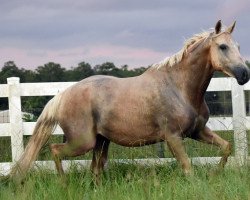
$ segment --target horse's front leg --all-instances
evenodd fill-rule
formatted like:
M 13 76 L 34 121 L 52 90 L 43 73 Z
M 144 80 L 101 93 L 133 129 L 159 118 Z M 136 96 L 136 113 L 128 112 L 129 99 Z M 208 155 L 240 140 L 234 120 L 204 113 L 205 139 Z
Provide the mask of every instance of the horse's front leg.
M 214 132 L 210 130 L 206 125 L 204 129 L 204 130 L 199 132 L 197 140 L 201 141 L 206 143 L 215 145 L 221 148 L 222 152 L 222 157 L 220 161 L 219 166 L 220 168 L 224 168 L 225 165 L 227 161 L 229 156 L 231 153 L 231 144 L 227 141 L 223 139 L 218 135 Z
M 171 134 L 165 134 L 165 140 L 169 148 L 173 155 L 181 165 L 182 168 L 185 175 L 190 175 L 194 172 L 192 172 L 191 163 L 189 158 L 185 150 L 182 139 L 179 135 Z

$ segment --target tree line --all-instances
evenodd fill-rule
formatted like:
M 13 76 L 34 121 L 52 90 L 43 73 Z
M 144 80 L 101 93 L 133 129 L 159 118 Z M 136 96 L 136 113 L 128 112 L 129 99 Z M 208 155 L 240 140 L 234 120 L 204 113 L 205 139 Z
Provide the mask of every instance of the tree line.
M 102 64 L 92 67 L 89 63 L 81 62 L 76 66 L 69 69 L 64 68 L 59 64 L 52 62 L 47 63 L 42 66 L 38 66 L 36 69 L 32 70 L 21 68 L 20 70 L 13 61 L 9 61 L 5 63 L 0 72 L 0 84 L 6 83 L 7 78 L 13 76 L 20 77 L 20 82 L 61 82 L 74 81 L 78 81 L 93 75 L 109 75 L 119 77 L 128 77 L 137 76 L 143 73 L 147 68 L 143 67 L 132 69 L 128 69 L 128 65 L 124 65 L 120 67 L 116 67 L 112 62 L 106 62 Z

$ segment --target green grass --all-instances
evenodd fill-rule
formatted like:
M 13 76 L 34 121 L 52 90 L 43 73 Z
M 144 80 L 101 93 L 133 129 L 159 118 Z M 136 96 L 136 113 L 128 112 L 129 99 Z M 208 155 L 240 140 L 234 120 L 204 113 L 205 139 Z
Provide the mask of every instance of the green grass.
M 232 200 L 237 199 L 242 200 L 246 200 L 250 198 L 250 167 L 245 167 L 240 169 L 232 168 L 227 168 L 219 173 L 215 173 L 216 167 L 207 166 L 194 168 L 194 176 L 190 177 L 184 177 L 179 167 L 175 164 L 164 166 L 141 167 L 141 166 L 111 163 L 109 167 L 103 174 L 100 186 L 95 186 L 92 179 L 92 175 L 89 170 L 84 169 L 79 172 L 72 168 L 70 172 L 63 179 L 54 174 L 44 171 L 31 172 L 27 178 L 23 185 L 17 185 L 11 182 L 7 183 L 0 183 L 0 199 L 8 200 L 11 199 L 25 200 L 54 199 L 85 200 L 93 199 L 104 200 L 108 199 L 121 200 L 140 200 L 182 199 L 188 199 L 201 200 L 209 199 Z
M 10 137 L 0 137 L 0 162 L 11 162 L 11 142 Z
M 179 166 L 175 162 L 160 166 L 145 167 L 134 164 L 120 164 L 111 162 L 102 177 L 102 182 L 100 186 L 96 187 L 93 182 L 91 173 L 89 169 L 82 169 L 80 172 L 74 167 L 67 173 L 64 180 L 55 174 L 44 170 L 32 171 L 27 177 L 23 185 L 17 185 L 12 182 L 7 182 L 0 181 L 0 199 L 8 200 L 9 199 L 27 200 L 40 199 L 70 199 L 75 200 L 82 199 L 96 199 L 100 200 L 109 199 L 120 200 L 154 199 L 158 200 L 165 199 L 214 199 L 227 200 L 229 199 L 250 200 L 250 167 L 246 166 L 241 168 L 228 167 L 223 171 L 216 173 L 216 166 L 194 166 L 194 177 L 184 177 Z M 156 146 L 152 145 L 143 147 L 133 148 L 122 147 L 111 143 L 109 154 L 109 159 L 118 158 L 157 158 L 157 153 Z M 190 140 L 185 140 L 184 143 L 189 156 L 220 156 L 220 151 L 215 147 Z M 9 138 L 1 138 L 0 143 L 1 161 L 11 161 L 10 143 Z M 42 150 L 38 160 L 44 160 L 51 159 L 49 150 L 47 147 Z M 221 132 L 220 135 L 233 143 L 233 136 L 232 132 Z M 53 136 L 49 143 L 58 142 L 62 142 L 62 136 Z M 92 155 L 91 152 L 83 156 L 76 159 L 91 159 Z M 166 157 L 172 157 L 166 147 L 164 152 Z M 28 138 L 25 138 L 26 145 Z

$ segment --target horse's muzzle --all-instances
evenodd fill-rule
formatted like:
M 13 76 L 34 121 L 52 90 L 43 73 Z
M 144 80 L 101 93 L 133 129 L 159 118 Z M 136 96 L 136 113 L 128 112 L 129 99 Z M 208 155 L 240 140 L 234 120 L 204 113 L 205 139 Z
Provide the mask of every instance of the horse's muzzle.
M 249 81 L 250 75 L 250 70 L 245 66 L 244 65 L 240 66 L 234 67 L 232 71 L 239 85 L 243 85 Z

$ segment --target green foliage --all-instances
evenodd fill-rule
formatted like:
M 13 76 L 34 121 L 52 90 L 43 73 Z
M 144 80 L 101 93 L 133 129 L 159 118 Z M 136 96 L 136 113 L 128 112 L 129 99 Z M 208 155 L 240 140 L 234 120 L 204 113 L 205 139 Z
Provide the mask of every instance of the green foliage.
M 121 68 L 117 68 L 114 64 L 110 62 L 107 62 L 100 65 L 96 65 L 94 68 L 94 74 L 99 75 L 107 75 L 119 77 L 123 78 L 126 77 L 138 76 L 139 75 L 146 71 L 147 67 L 146 69 L 145 67 L 137 68 L 129 70 L 127 65 L 123 65 Z
M 3 66 L 1 71 L 0 74 L 0 82 L 1 84 L 6 83 L 7 83 L 7 78 L 10 77 L 14 76 L 17 77 L 21 77 L 22 75 L 21 70 L 18 69 L 18 68 L 13 61 L 9 61 L 3 64 L 5 65 Z
M 12 60 L 5 63 L 0 72 L 0 83 L 6 83 L 7 77 L 20 77 L 21 82 L 48 82 L 75 81 L 79 81 L 90 76 L 95 75 L 109 75 L 119 77 L 126 77 L 137 76 L 145 72 L 147 68 L 143 67 L 133 69 L 129 69 L 127 65 L 125 65 L 120 68 L 116 67 L 113 62 L 106 62 L 102 64 L 93 67 L 88 63 L 84 62 L 80 62 L 76 67 L 72 67 L 69 69 L 62 68 L 61 65 L 53 62 L 50 62 L 42 66 L 38 66 L 34 71 L 25 69 L 19 69 Z
M 21 76 L 21 80 L 19 81 L 24 82 L 36 82 L 36 77 L 37 79 L 36 75 L 37 76 L 35 72 L 31 70 L 22 69 L 20 70 Z
M 44 96 L 38 96 L 40 97 L 35 96 L 33 97 L 22 97 L 22 110 L 26 112 L 31 113 L 35 116 L 38 117 L 41 113 L 43 109 L 46 104 L 52 97 Z
M 65 71 L 64 77 L 65 81 L 79 81 L 83 79 L 93 75 L 95 74 L 94 71 L 89 63 L 82 62 L 80 63 L 79 63 L 77 67 L 73 68 L 72 68 L 69 70 Z
M 64 81 L 64 76 L 65 68 L 63 68 L 58 64 L 51 62 L 49 62 L 43 66 L 39 66 L 36 70 L 37 78 L 35 79 L 39 82 L 57 82 Z
M 39 118 L 34 115 L 27 113 L 26 113 L 22 115 L 24 116 L 22 117 L 23 121 L 28 122 L 34 122 Z

